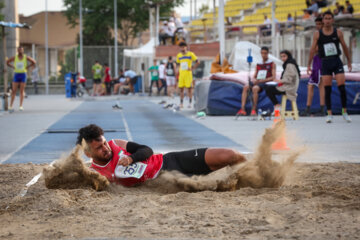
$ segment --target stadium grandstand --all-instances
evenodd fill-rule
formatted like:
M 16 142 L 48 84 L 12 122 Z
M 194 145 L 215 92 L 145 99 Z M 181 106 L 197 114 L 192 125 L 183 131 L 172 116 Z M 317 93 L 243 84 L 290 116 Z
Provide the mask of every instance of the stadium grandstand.
M 230 0 L 225 1 L 224 10 L 227 54 L 237 41 L 243 40 L 252 42 L 259 46 L 268 46 L 274 55 L 278 57 L 281 49 L 290 49 L 297 59 L 300 64 L 305 65 L 306 63 L 314 27 L 314 20 L 317 15 L 328 10 L 334 12 L 337 4 L 346 8 L 345 0 L 326 0 L 326 5 L 319 8 L 318 12 L 313 13 L 306 19 L 304 14 L 307 7 L 306 0 L 254 0 L 250 1 L 246 0 Z M 218 41 L 217 29 L 218 7 L 216 7 L 189 22 L 187 28 L 189 33 L 187 41 L 194 43 L 206 43 Z M 344 14 L 348 17 L 355 19 L 360 20 L 360 0 L 350 0 L 354 10 L 353 14 Z M 344 31 L 346 42 L 349 44 L 355 37 L 350 30 L 355 29 L 358 22 L 354 22 L 354 26 L 345 26 L 348 30 Z M 273 9 L 273 2 L 275 2 L 274 14 L 275 18 L 275 32 L 271 34 L 272 13 Z
M 267 15 L 271 20 L 272 0 L 255 0 L 251 1 L 245 0 L 227 0 L 225 4 L 224 12 L 225 18 L 231 18 L 231 26 L 240 26 L 243 33 L 246 34 L 253 34 L 258 32 L 258 28 L 256 26 L 264 23 L 264 16 Z M 305 0 L 276 0 L 275 17 L 278 22 L 286 22 L 289 14 L 291 14 L 294 19 L 296 18 L 301 19 L 304 14 L 304 11 L 307 7 Z M 205 13 L 197 19 L 190 22 L 189 29 L 198 29 L 203 28 L 205 24 L 208 30 L 210 28 L 217 22 L 218 13 L 218 9 L 216 6 L 215 10 Z M 337 2 L 341 5 L 345 5 L 345 0 L 340 0 L 338 1 L 327 1 L 329 5 L 321 9 L 321 11 L 329 10 L 334 11 L 336 7 L 335 3 Z M 354 8 L 354 14 L 360 14 L 360 0 L 353 0 L 350 1 Z M 200 31 L 193 31 L 192 37 L 201 36 Z

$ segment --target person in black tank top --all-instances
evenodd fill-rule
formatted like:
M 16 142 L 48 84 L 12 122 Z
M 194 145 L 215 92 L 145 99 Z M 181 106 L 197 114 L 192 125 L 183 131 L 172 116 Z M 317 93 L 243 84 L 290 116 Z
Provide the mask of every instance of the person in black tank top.
M 310 56 L 309 56 L 307 73 L 311 73 L 311 64 L 316 50 L 316 46 L 318 46 L 319 52 L 322 62 L 322 69 L 321 67 L 322 78 L 325 88 L 325 99 L 327 110 L 326 122 L 330 124 L 333 120 L 332 116 L 331 101 L 332 84 L 333 74 L 334 74 L 340 92 L 342 108 L 342 114 L 345 121 L 351 122 L 351 120 L 347 113 L 347 99 L 345 85 L 345 77 L 343 64 L 340 58 L 341 53 L 339 43 L 340 43 L 347 59 L 347 63 L 349 72 L 352 70 L 351 59 L 347 46 L 345 43 L 342 31 L 333 27 L 334 16 L 329 10 L 323 14 L 323 28 L 314 33 L 313 42 L 310 51 Z
M 176 75 L 175 77 L 176 71 L 176 65 L 172 58 L 172 56 L 168 56 L 168 61 L 165 68 L 166 81 L 168 88 L 168 95 L 171 97 L 173 97 L 175 91 L 176 81 Z

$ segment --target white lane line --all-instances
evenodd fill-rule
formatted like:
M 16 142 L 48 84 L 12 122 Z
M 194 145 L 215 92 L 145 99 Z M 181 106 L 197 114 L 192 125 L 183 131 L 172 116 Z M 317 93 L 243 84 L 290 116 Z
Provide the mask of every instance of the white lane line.
M 133 138 L 129 128 L 126 120 L 122 110 L 120 111 L 122 119 L 125 129 L 128 141 L 133 141 Z
M 75 108 L 70 110 L 63 114 L 53 121 L 41 131 L 37 134 L 36 134 L 24 143 L 19 146 L 16 150 L 11 153 L 7 154 L 1 161 L 0 159 L 0 165 L 8 160 L 19 151 L 33 140 L 37 137 L 44 133 L 47 129 L 58 121 L 63 117 L 75 109 L 77 108 L 75 106 Z M 80 104 L 77 106 L 78 107 Z

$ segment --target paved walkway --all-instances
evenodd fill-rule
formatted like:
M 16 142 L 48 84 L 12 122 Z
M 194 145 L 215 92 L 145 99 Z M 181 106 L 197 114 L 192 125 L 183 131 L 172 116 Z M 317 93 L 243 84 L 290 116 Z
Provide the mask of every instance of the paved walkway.
M 221 117 L 209 116 L 203 119 L 196 119 L 194 109 L 185 109 L 179 112 L 164 109 L 157 103 L 165 97 L 141 97 L 137 96 L 107 97 L 75 99 L 67 99 L 62 95 L 55 95 L 47 96 L 42 95 L 38 96 L 29 96 L 24 102 L 25 112 L 16 111 L 11 114 L 0 111 L 0 163 L 20 163 L 29 162 L 38 163 L 51 162 L 72 148 L 75 143 L 78 129 L 86 124 L 95 123 L 104 128 L 107 139 L 116 138 L 128 139 L 151 146 L 157 152 L 165 152 L 200 147 L 231 147 L 243 152 L 250 152 L 254 150 L 265 128 L 271 126 L 272 121 L 252 121 L 245 117 L 238 120 L 228 116 Z M 344 121 L 341 116 L 335 116 L 334 124 L 325 124 L 325 118 L 302 118 L 298 121 L 287 120 L 287 127 L 289 137 L 288 144 L 291 148 L 305 146 L 307 151 L 301 156 L 300 161 L 315 162 L 334 162 L 339 161 L 360 162 L 360 115 L 352 115 L 353 122 L 349 124 Z M 117 102 L 121 104 L 124 110 L 115 110 L 111 107 Z

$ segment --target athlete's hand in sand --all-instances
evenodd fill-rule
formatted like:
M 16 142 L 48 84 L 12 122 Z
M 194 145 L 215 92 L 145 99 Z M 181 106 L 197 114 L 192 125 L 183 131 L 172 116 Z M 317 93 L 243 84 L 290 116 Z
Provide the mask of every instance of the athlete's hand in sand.
M 120 160 L 119 158 L 118 165 L 126 166 L 130 165 L 133 161 L 133 159 L 131 157 L 127 156 L 123 156 Z

